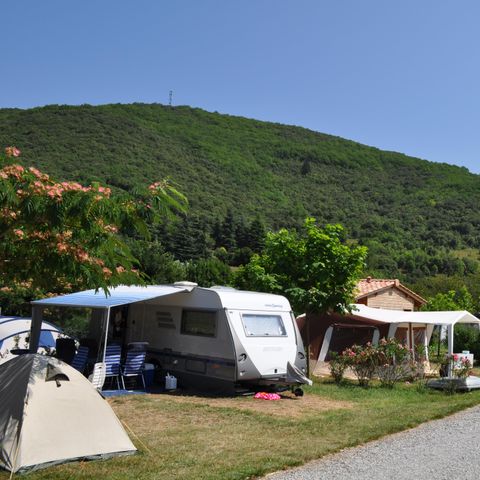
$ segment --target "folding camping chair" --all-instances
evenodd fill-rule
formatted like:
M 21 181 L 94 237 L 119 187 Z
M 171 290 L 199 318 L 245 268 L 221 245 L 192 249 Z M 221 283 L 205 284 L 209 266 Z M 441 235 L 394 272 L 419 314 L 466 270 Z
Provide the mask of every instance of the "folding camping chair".
M 117 388 L 120 389 L 120 384 L 121 368 L 120 370 L 121 362 L 121 347 L 118 345 L 107 345 L 105 353 L 105 363 L 106 367 L 105 372 L 105 378 L 116 378 L 117 384 Z
M 80 346 L 75 354 L 75 355 L 72 361 L 71 366 L 82 373 L 84 373 L 84 372 L 88 358 L 89 352 L 89 348 L 84 346 Z
M 125 362 L 122 367 L 121 371 L 122 383 L 125 390 L 125 384 L 124 377 L 141 377 L 143 386 L 145 391 L 146 387 L 143 372 L 145 363 L 146 351 L 141 351 L 132 350 L 127 352 Z
M 105 382 L 106 364 L 102 362 L 98 363 L 97 362 L 94 366 L 93 372 L 88 378 L 88 379 L 92 384 L 92 386 L 98 390 L 101 390 Z

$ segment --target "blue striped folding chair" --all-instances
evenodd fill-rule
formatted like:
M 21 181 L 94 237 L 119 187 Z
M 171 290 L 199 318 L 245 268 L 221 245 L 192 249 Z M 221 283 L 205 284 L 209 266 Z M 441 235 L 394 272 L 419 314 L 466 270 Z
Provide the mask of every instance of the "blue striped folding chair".
M 143 371 L 145 362 L 146 352 L 144 351 L 128 351 L 126 356 L 125 363 L 123 364 L 121 376 L 122 376 L 122 382 L 125 389 L 124 377 L 141 377 L 144 390 L 146 389 Z
M 89 350 L 89 348 L 84 346 L 80 346 L 75 354 L 75 355 L 72 361 L 71 366 L 82 373 L 84 373 L 84 372 L 88 358 Z
M 121 346 L 117 345 L 107 345 L 105 352 L 105 363 L 104 361 L 106 367 L 105 372 L 105 378 L 116 378 L 117 383 L 117 387 L 120 391 L 120 381 L 119 381 L 121 374 Z

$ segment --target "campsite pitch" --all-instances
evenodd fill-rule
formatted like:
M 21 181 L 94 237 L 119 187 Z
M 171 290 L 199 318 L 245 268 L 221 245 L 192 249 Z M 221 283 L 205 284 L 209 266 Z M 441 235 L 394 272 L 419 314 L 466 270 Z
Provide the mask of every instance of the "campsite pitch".
M 288 391 L 281 394 L 281 401 L 269 401 L 252 399 L 252 396 L 241 396 L 233 398 L 217 397 L 208 397 L 192 395 L 170 395 L 170 399 L 174 402 L 184 403 L 188 406 L 189 404 L 202 405 L 217 408 L 233 408 L 241 411 L 257 413 L 287 418 L 299 418 L 306 417 L 310 415 L 317 415 L 321 412 L 343 408 L 352 408 L 353 404 L 350 402 L 328 399 L 318 395 L 308 395 L 300 399 Z
M 287 396 L 279 401 L 256 400 L 251 397 L 221 398 L 165 394 L 110 398 L 110 403 L 119 417 L 135 434 L 132 439 L 139 450 L 137 455 L 104 461 L 73 463 L 34 472 L 28 475 L 28 480 L 51 479 L 129 479 L 134 480 L 163 479 L 237 480 L 258 477 L 270 472 L 301 464 L 347 447 L 364 443 L 390 433 L 407 429 L 428 420 L 441 417 L 480 403 L 480 392 L 452 395 L 420 388 L 416 385 L 400 385 L 391 391 L 377 386 L 367 389 L 358 387 L 351 382 L 340 388 L 327 380 L 307 389 L 304 397 Z M 0 473 L 0 480 L 8 479 L 8 473 Z

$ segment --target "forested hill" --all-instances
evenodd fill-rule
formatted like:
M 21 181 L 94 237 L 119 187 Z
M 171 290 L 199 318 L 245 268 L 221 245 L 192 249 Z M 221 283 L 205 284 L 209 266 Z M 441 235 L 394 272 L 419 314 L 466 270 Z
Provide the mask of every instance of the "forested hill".
M 28 110 L 0 109 L 0 145 L 15 145 L 22 150 L 24 159 L 60 179 L 74 179 L 87 182 L 97 180 L 125 189 L 169 176 L 190 201 L 190 214 L 206 221 L 223 220 L 228 212 L 248 222 L 258 217 L 269 229 L 299 224 L 309 214 L 323 223 L 339 222 L 346 227 L 349 236 L 370 246 L 370 272 L 388 275 L 417 277 L 438 273 L 461 273 L 477 269 L 474 259 L 480 244 L 480 176 L 471 174 L 467 169 L 418 159 L 301 128 L 212 113 L 193 108 L 138 104 L 99 106 L 50 106 Z

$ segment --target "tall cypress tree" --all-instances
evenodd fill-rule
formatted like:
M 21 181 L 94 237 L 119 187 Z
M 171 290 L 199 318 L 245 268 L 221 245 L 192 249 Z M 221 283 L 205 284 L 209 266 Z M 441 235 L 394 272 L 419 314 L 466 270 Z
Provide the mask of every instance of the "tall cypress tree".
M 261 219 L 255 218 L 251 223 L 248 230 L 248 247 L 254 252 L 259 253 L 262 249 L 265 243 L 266 231 L 264 224 L 259 220 Z
M 185 216 L 182 222 L 179 223 L 172 236 L 170 244 L 170 250 L 178 260 L 185 261 L 194 259 L 205 258 L 208 252 L 207 243 L 207 236 L 204 224 L 198 217 Z
M 221 227 L 220 238 L 220 247 L 224 247 L 227 251 L 231 252 L 235 249 L 236 245 L 236 223 L 232 211 L 228 210 Z

